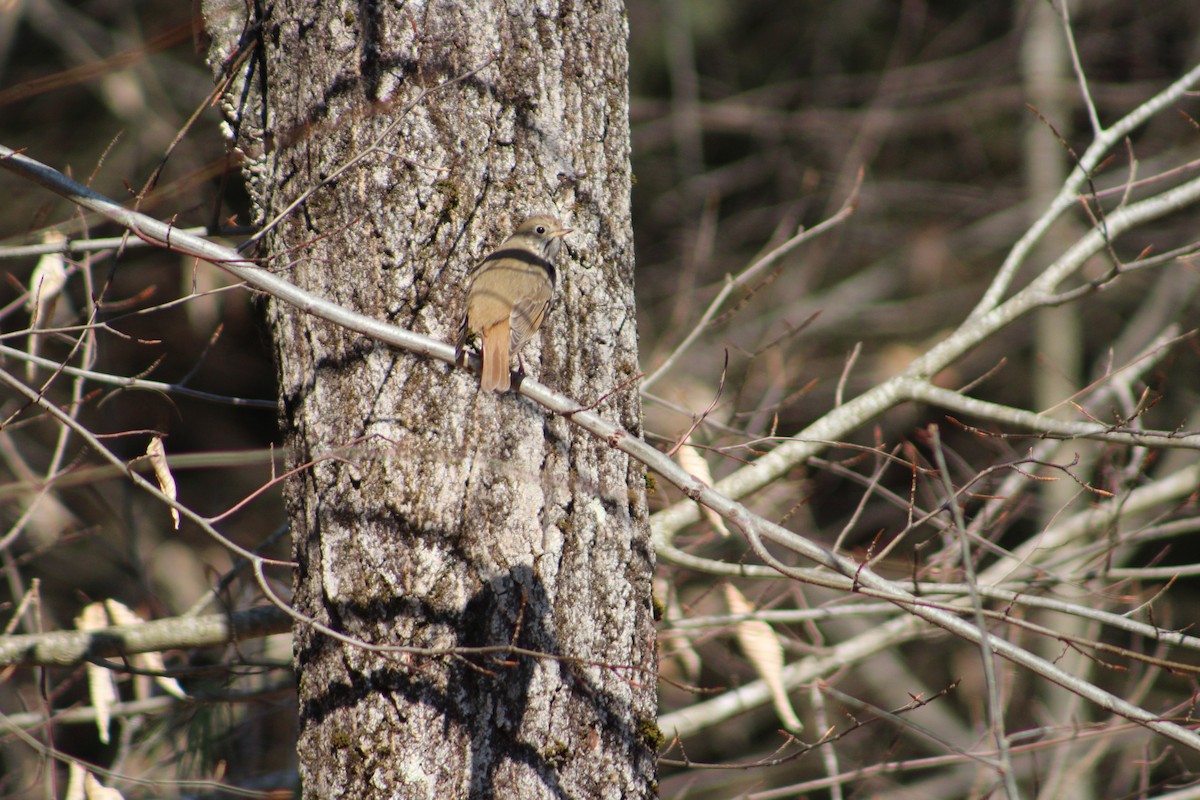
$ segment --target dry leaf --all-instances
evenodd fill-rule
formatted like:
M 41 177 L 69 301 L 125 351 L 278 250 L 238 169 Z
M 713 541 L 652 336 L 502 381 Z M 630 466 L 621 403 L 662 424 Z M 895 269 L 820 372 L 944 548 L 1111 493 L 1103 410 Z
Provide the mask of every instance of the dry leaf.
M 172 500 L 177 500 L 177 493 L 176 484 L 168 465 L 162 438 L 158 436 L 152 436 L 146 452 L 148 455 L 161 491 Z M 180 516 L 177 508 L 171 507 L 170 512 L 176 531 L 180 526 Z
M 124 800 L 123 796 L 118 790 L 102 786 L 98 780 L 90 772 L 86 774 L 84 782 L 86 792 L 85 794 L 86 800 Z
M 91 703 L 96 713 L 96 720 L 100 741 L 106 744 L 110 742 L 109 731 L 112 705 L 118 700 L 114 676 L 111 671 L 95 664 L 90 663 L 85 666 Z M 96 602 L 85 607 L 75 621 L 78 630 L 89 631 L 105 628 L 109 626 L 108 615 L 103 603 Z
M 697 478 L 707 486 L 712 486 L 713 478 L 707 462 L 696 447 L 686 442 L 677 449 L 676 458 L 682 468 Z M 727 537 L 731 535 L 722 517 L 710 508 L 702 504 L 698 504 L 703 514 L 722 537 Z
M 803 725 L 794 711 L 782 680 L 782 671 L 784 662 L 782 645 L 773 629 L 766 622 L 759 620 L 747 620 L 737 624 L 736 633 L 740 647 L 769 689 L 776 712 L 784 728 L 796 734 L 803 730 Z M 725 597 L 731 613 L 741 615 L 751 615 L 756 610 L 734 585 L 725 584 Z
M 31 275 L 29 286 L 29 295 L 26 301 L 26 309 L 33 314 L 32 321 L 33 327 L 43 327 L 66 283 L 66 269 L 65 256 L 61 251 L 42 255 Z M 56 231 L 47 231 L 43 236 L 43 242 L 47 244 L 59 244 L 66 241 L 66 236 Z
M 690 636 L 681 631 L 668 631 L 660 634 L 660 652 L 677 663 L 684 678 L 689 682 L 694 683 L 698 680 L 702 666 L 701 657 L 694 647 Z M 684 616 L 677 594 L 662 580 L 656 577 L 654 588 L 655 597 L 666 598 L 665 602 L 664 621 L 681 620 Z
M 77 763 L 72 760 L 69 764 L 69 779 L 67 788 L 64 796 L 64 800 L 85 800 L 84 793 L 84 779 L 88 773 Z
M 112 625 L 131 625 L 147 621 L 126 606 L 115 599 L 109 599 L 104 602 Z M 150 672 L 164 672 L 166 668 L 162 654 L 158 652 L 148 652 L 132 656 L 131 660 L 137 668 Z M 164 691 L 176 698 L 183 699 L 189 697 L 175 678 L 159 675 L 153 679 Z M 143 698 L 148 692 L 144 690 L 139 693 L 139 699 Z
M 57 302 L 66 282 L 66 264 L 64 254 L 60 252 L 44 254 L 33 271 L 30 278 L 26 309 L 31 313 L 30 330 L 35 331 L 48 327 L 51 323 Z M 31 333 L 27 340 L 27 350 L 30 355 L 37 356 L 40 350 L 41 336 Z M 48 244 L 66 242 L 66 237 L 57 231 L 50 230 L 44 233 L 43 242 Z M 26 380 L 33 381 L 36 374 L 36 366 L 31 362 L 26 362 Z

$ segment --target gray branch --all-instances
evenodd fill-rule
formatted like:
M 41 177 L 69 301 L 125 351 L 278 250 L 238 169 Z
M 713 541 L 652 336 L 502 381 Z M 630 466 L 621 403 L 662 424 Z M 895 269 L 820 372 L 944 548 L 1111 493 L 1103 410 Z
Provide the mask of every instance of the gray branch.
M 236 612 L 198 617 L 181 617 L 149 621 L 134 625 L 124 625 L 89 631 L 60 631 L 48 633 L 0 637 L 0 666 L 51 666 L 68 667 L 99 659 L 179 648 L 209 647 L 291 631 L 291 618 L 275 606 L 264 606 Z

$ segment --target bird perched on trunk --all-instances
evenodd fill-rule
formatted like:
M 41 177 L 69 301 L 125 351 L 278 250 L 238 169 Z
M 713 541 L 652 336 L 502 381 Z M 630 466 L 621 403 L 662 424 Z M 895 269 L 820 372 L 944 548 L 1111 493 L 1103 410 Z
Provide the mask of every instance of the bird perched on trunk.
M 508 391 L 511 384 L 509 365 L 511 355 L 518 352 L 540 327 L 550 303 L 557 276 L 553 262 L 561 247 L 561 238 L 574 229 L 564 227 L 553 216 L 537 215 L 526 219 L 504 243 L 481 262 L 472 275 L 468 285 L 466 310 L 460 327 L 456 350 L 460 359 L 467 337 L 474 333 L 480 334 L 482 366 L 480 390 Z

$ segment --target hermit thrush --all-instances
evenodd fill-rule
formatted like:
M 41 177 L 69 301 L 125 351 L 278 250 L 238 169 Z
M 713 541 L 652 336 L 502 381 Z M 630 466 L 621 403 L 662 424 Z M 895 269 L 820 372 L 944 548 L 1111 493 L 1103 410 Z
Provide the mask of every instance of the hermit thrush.
M 561 247 L 561 237 L 571 232 L 551 216 L 539 215 L 525 220 L 507 240 L 479 264 L 470 279 L 467 292 L 467 307 L 459 331 L 457 354 L 460 359 L 467 337 L 473 333 L 480 333 L 482 365 L 480 389 L 504 392 L 510 389 L 510 357 L 521 349 L 541 325 L 552 296 L 556 278 L 554 259 Z

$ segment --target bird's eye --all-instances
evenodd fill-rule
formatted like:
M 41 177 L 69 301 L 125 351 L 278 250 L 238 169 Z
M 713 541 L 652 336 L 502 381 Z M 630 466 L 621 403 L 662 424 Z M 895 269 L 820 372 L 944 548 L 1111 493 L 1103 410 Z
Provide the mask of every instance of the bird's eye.
M 537 226 L 536 231 L 537 235 L 543 235 L 547 232 L 545 226 Z

